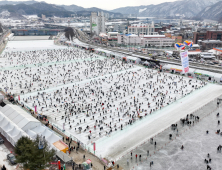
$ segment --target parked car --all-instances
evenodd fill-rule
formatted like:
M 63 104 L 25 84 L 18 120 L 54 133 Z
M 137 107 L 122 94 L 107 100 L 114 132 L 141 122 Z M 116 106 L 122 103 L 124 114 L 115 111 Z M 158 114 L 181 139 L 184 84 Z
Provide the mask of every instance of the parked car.
M 7 155 L 7 158 L 12 165 L 18 164 L 16 162 L 16 160 L 15 156 L 11 153 Z
M 3 138 L 0 137 L 0 144 L 3 144 L 4 142 Z
M 206 64 L 212 65 L 216 65 L 212 62 L 210 61 Z

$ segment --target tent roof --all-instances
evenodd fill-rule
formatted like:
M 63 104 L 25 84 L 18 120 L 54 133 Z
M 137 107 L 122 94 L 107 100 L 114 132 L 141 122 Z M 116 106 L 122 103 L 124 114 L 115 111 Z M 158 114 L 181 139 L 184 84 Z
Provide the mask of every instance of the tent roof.
M 47 141 L 52 144 L 60 140 L 60 137 L 53 133 L 47 138 L 46 139 Z
M 128 59 L 136 61 L 136 60 L 140 58 L 129 56 L 127 56 L 127 60 Z
M 214 73 L 214 78 L 220 78 L 218 79 L 222 78 L 222 74 L 218 73 Z
M 5 132 L 3 133 L 2 133 L 12 145 L 16 145 L 14 144 L 21 138 L 19 137 L 25 136 L 29 136 L 20 128 L 6 116 L 0 111 L 0 117 L 2 118 L 3 116 L 3 119 L 1 119 L 1 120 L 0 125 L 1 132 Z
M 31 123 L 32 125 L 34 121 L 36 125 L 41 123 L 37 120 L 35 118 L 25 111 L 18 106 L 10 104 L 7 105 L 3 107 L 0 107 L 0 111 L 9 119 L 19 127 L 22 129 L 28 124 Z
M 34 131 L 30 130 L 26 131 L 26 132 L 31 138 L 35 138 L 37 135 Z
M 36 134 L 40 135 L 45 136 L 46 140 L 53 146 L 53 143 L 59 140 L 60 140 L 60 138 L 46 127 L 41 125 L 41 123 L 33 117 L 19 107 L 18 106 L 14 107 L 14 105 L 7 105 L 4 107 L 0 107 L 0 131 L 7 136 L 7 140 L 11 142 L 13 146 L 22 136 L 28 136 L 33 139 L 38 135 Z M 27 124 L 31 124 L 29 123 L 34 124 L 32 123 L 37 123 L 38 126 L 27 126 L 26 131 L 22 129 Z
M 44 127 L 40 125 L 39 126 L 31 130 L 34 132 L 38 134 L 42 134 L 45 130 L 45 127 Z

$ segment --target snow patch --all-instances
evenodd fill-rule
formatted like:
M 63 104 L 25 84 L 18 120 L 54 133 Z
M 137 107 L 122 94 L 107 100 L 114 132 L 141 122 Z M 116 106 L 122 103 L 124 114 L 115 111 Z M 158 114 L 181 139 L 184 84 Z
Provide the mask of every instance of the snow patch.
M 139 9 L 139 13 L 140 13 L 146 10 L 148 8 L 143 8 L 145 9 Z
M 0 14 L 2 16 L 10 16 L 10 12 L 7 11 L 7 10 L 2 12 Z

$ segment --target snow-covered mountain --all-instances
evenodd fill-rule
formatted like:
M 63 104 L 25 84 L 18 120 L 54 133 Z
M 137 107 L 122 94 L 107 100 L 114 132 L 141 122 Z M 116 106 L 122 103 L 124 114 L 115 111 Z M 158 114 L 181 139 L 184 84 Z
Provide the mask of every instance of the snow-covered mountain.
M 181 16 L 189 17 L 193 17 L 195 16 L 201 11 L 207 7 L 212 5 L 222 0 L 178 0 L 180 1 L 171 2 L 167 2 L 156 5 L 139 6 L 133 7 L 126 7 L 118 8 L 111 11 L 114 12 L 119 12 L 125 14 L 134 14 L 141 17 L 165 17 L 169 16 L 172 17 L 180 15 Z
M 221 20 L 222 18 L 222 1 L 221 1 L 217 3 L 208 7 L 207 7 L 201 11 L 201 12 L 197 14 L 197 17 L 204 19 L 205 19 Z

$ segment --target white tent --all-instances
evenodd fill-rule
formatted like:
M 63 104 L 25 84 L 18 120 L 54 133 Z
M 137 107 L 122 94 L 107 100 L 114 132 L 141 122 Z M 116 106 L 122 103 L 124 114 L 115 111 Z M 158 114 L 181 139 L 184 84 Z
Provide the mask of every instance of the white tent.
M 131 56 L 127 56 L 127 60 L 128 62 L 132 62 L 137 64 L 142 60 L 139 58 Z
M 6 137 L 7 137 L 8 132 L 14 128 L 15 127 L 11 124 L 12 123 L 8 121 L 6 125 L 2 127 L 2 135 Z
M 3 129 L 2 131 L 2 127 L 6 125 L 8 122 L 6 118 L 4 117 L 0 122 L 0 131 L 2 134 Z
M 13 140 L 15 140 L 13 142 L 15 143 L 11 143 L 15 146 L 16 142 L 23 136 L 25 136 L 29 137 L 27 134 L 21 131 L 15 136 L 13 136 Z
M 4 95 L 0 94 L 0 100 L 4 100 Z
M 148 65 L 149 63 L 150 62 L 146 61 L 142 64 Z
M 222 79 L 222 74 L 217 73 L 213 73 L 215 74 L 212 76 L 214 76 L 214 80 L 218 83 L 220 83 Z
M 45 136 L 46 139 L 50 137 L 52 135 L 52 131 L 51 133 L 48 129 L 44 129 L 46 130 L 40 135 Z
M 51 131 L 52 130 L 47 128 L 47 127 L 40 125 L 39 126 L 33 129 L 27 131 L 27 133 L 34 137 L 38 136 L 37 135 L 41 136 L 45 136 L 45 138 L 52 146 L 52 147 L 54 146 L 53 143 L 59 140 L 61 140 L 61 138 Z
M 23 130 L 25 131 L 31 128 L 33 128 L 39 126 L 41 123 L 32 116 L 18 106 L 9 104 L 10 105 L 3 106 L 5 107 L 0 107 L 0 111 L 13 122 L 19 127 Z
M 46 127 L 41 125 L 41 122 L 40 122 L 24 110 L 22 109 L 18 106 L 9 104 L 10 105 L 5 105 L 4 107 L 0 107 L 0 131 L 12 145 L 15 145 L 18 140 L 23 136 L 28 136 L 32 139 L 35 139 L 37 135 L 44 136 L 47 141 L 48 141 L 52 148 L 54 148 L 54 147 L 53 143 L 61 139 L 61 138 L 54 133 L 49 129 Z
M 36 138 L 37 134 L 31 130 L 27 130 L 26 132 L 32 139 Z
M 1 112 L 0 113 L 0 130 L 3 136 L 14 146 L 15 146 L 16 142 L 23 136 L 28 136 L 24 131 L 15 124 Z
M 45 127 L 44 127 L 40 125 L 39 126 L 33 129 L 30 129 L 37 134 L 41 135 L 45 130 Z

